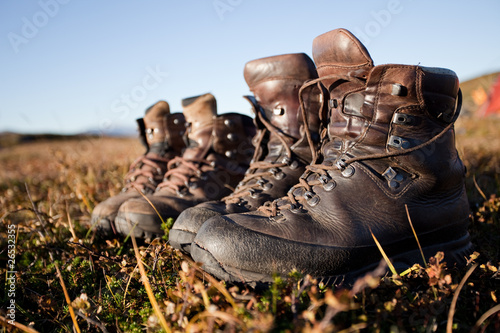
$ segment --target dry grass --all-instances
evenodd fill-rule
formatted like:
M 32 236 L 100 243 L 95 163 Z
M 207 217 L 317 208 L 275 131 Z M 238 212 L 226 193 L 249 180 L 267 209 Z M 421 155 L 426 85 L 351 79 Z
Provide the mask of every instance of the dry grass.
M 227 286 L 203 274 L 195 264 L 184 258 L 160 238 L 149 244 L 138 244 L 137 256 L 131 243 L 120 238 L 104 239 L 92 234 L 88 236 L 81 222 L 89 219 L 93 207 L 99 202 L 120 191 L 123 177 L 131 161 L 144 151 L 136 139 L 113 139 L 109 138 L 42 142 L 22 144 L 0 150 L 0 276 L 8 276 L 7 238 L 9 225 L 17 225 L 16 256 L 16 321 L 40 332 L 73 332 L 74 325 L 57 272 L 58 266 L 80 329 L 85 332 L 123 332 L 162 331 L 162 324 L 151 304 L 148 294 L 155 298 L 167 326 L 163 331 L 254 331 L 353 332 L 358 331 L 389 332 L 445 332 L 448 318 L 454 318 L 449 326 L 460 332 L 472 330 L 477 323 L 479 331 L 496 332 L 500 330 L 500 316 L 497 312 L 500 286 L 499 268 L 500 252 L 499 194 L 500 146 L 498 131 L 500 120 L 483 120 L 462 118 L 457 125 L 457 147 L 468 168 L 467 186 L 473 214 L 470 229 L 479 257 L 472 258 L 469 266 L 462 269 L 448 268 L 440 254 L 436 254 L 426 268 L 416 265 L 399 278 L 366 276 L 349 289 L 332 289 L 307 276 L 292 274 L 286 279 L 277 278 L 269 290 L 257 291 L 243 287 Z M 7 283 L 3 283 L 0 292 L 0 316 L 6 317 L 10 298 Z M 148 291 L 140 280 L 146 276 L 150 286 Z M 138 256 L 143 264 L 142 275 L 138 268 Z M 15 329 L 4 323 L 7 332 Z

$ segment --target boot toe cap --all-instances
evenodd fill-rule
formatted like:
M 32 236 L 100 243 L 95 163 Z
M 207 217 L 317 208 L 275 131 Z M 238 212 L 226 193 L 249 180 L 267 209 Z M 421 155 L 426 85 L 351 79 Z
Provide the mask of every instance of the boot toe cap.
M 222 213 L 204 204 L 199 205 L 185 210 L 178 217 L 169 233 L 169 242 L 173 247 L 186 253 L 190 253 L 190 246 L 203 223 L 213 217 L 221 215 Z
M 132 234 L 136 237 L 141 238 L 151 238 L 155 236 L 160 236 L 164 234 L 162 227 L 162 218 L 164 222 L 170 217 L 176 217 L 178 213 L 173 211 L 168 205 L 161 204 L 149 198 L 153 205 L 143 198 L 135 198 L 127 201 L 121 205 L 119 210 L 115 219 L 115 224 L 117 232 L 123 235 L 127 235 Z M 161 214 L 161 219 L 157 212 L 157 211 Z
M 279 248 L 279 243 L 269 236 L 246 228 L 236 223 L 231 219 L 232 215 L 213 217 L 206 221 L 201 227 L 191 246 L 191 254 L 194 260 L 202 263 L 205 270 L 219 278 L 231 282 L 243 282 L 247 283 L 258 282 L 272 282 L 272 273 L 283 272 L 283 265 L 287 266 L 288 262 L 276 260 L 279 253 L 283 253 Z
M 334 281 L 343 280 L 346 274 L 353 269 L 351 262 L 356 261 L 353 257 L 360 253 L 355 249 L 329 245 L 305 242 L 275 236 L 264 232 L 262 226 L 257 232 L 237 222 L 242 219 L 252 216 L 254 223 L 262 225 L 268 223 L 268 217 L 248 212 L 247 214 L 233 214 L 211 218 L 202 225 L 191 246 L 191 254 L 194 260 L 202 263 L 205 270 L 214 275 L 229 282 L 262 283 L 272 282 L 272 276 L 276 274 L 285 276 L 294 271 L 304 274 L 309 274 L 318 278 Z M 370 269 L 371 265 L 366 265 L 366 269 Z M 376 259 L 374 267 L 379 263 Z

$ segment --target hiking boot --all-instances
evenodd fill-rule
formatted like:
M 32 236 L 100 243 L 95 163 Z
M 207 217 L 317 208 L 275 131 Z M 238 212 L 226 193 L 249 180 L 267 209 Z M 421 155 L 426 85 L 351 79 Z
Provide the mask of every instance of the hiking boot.
M 302 176 L 299 183 L 291 188 L 287 196 L 262 206 L 256 212 L 226 215 L 209 219 L 200 229 L 191 247 L 191 255 L 208 272 L 224 280 L 252 283 L 271 282 L 274 272 L 283 276 L 294 270 L 320 278 L 329 283 L 342 280 L 352 282 L 355 277 L 378 266 L 382 256 L 375 242 L 375 237 L 398 270 L 423 262 L 413 229 L 427 258 L 443 250 L 447 264 L 464 262 L 472 247 L 467 229 L 469 209 L 464 183 L 465 169 L 455 149 L 453 124 L 458 116 L 461 102 L 457 75 L 451 70 L 407 65 L 374 65 L 365 47 L 349 31 L 338 29 L 319 36 L 313 42 L 313 54 L 320 80 L 328 91 L 329 123 L 314 161 Z
M 241 213 L 255 210 L 265 202 L 282 197 L 292 185 L 296 184 L 305 170 L 306 165 L 310 164 L 312 156 L 308 141 L 305 134 L 298 94 L 300 88 L 305 81 L 317 78 L 316 68 L 312 60 L 304 53 L 268 57 L 251 61 L 245 65 L 244 76 L 247 83 L 254 96 L 245 96 L 252 106 L 256 119 L 258 133 L 254 139 L 255 149 L 254 156 L 243 180 L 239 183 L 234 192 L 219 201 L 206 202 L 185 210 L 178 217 L 169 234 L 169 241 L 173 247 L 189 253 L 190 246 L 199 228 L 210 217 L 232 213 Z M 304 95 L 308 112 L 309 132 L 313 134 L 313 140 L 317 144 L 319 140 L 319 121 L 318 112 L 321 94 L 317 87 L 312 87 Z
M 251 117 L 235 113 L 228 113 L 217 116 L 216 102 L 214 97 L 211 93 L 182 100 L 183 112 L 188 125 L 187 132 L 187 147 L 182 156 L 172 159 L 168 164 L 168 170 L 165 174 L 163 182 L 159 184 L 155 193 L 147 196 L 147 200 L 143 198 L 130 199 L 120 207 L 116 220 L 117 229 L 122 234 L 127 235 L 133 230 L 134 236 L 150 239 L 154 236 L 163 236 L 162 222 L 170 218 L 175 219 L 182 211 L 199 203 L 210 200 L 217 200 L 229 194 L 243 177 L 254 151 L 251 140 L 255 133 L 255 126 Z
M 141 196 L 139 192 L 146 194 L 150 194 L 154 192 L 157 186 L 162 180 L 167 168 L 167 163 L 173 158 L 180 155 L 182 150 L 186 146 L 182 138 L 185 131 L 185 121 L 182 113 L 170 114 L 169 104 L 164 101 L 160 101 L 147 109 L 144 118 L 137 119 L 141 139 L 147 150 L 145 154 L 137 159 L 131 164 L 130 169 L 125 178 L 125 185 L 120 194 L 111 197 L 100 203 L 94 208 L 91 219 L 91 225 L 105 234 L 116 233 L 114 221 L 119 208 L 125 201 L 132 198 Z

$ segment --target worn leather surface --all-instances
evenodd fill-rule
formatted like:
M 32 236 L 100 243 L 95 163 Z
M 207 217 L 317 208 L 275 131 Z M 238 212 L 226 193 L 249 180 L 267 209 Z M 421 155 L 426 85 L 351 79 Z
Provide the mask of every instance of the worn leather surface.
M 299 90 L 304 82 L 318 77 L 312 60 L 304 53 L 297 53 L 263 58 L 250 61 L 245 65 L 244 76 L 254 96 L 245 96 L 251 104 L 256 118 L 258 133 L 255 138 L 264 137 L 255 145 L 256 153 L 249 170 L 234 192 L 221 201 L 213 201 L 202 203 L 181 213 L 174 225 L 170 234 L 171 243 L 175 245 L 176 230 L 191 232 L 193 237 L 206 219 L 215 215 L 246 212 L 256 209 L 265 202 L 284 196 L 291 186 L 298 182 L 298 179 L 312 159 L 311 151 L 304 134 L 306 129 L 299 100 Z M 307 111 L 307 129 L 317 143 L 319 139 L 318 133 L 320 124 L 319 115 L 322 107 L 320 91 L 317 87 L 312 87 L 303 93 L 304 104 Z M 252 168 L 257 162 L 268 164 L 264 167 Z M 267 122 L 273 131 L 266 127 L 263 121 Z M 291 150 L 291 156 L 287 157 L 287 148 Z M 288 164 L 281 163 L 288 157 Z M 255 173 L 261 176 L 255 177 Z
M 188 124 L 185 139 L 187 146 L 180 159 L 175 160 L 171 163 L 163 181 L 154 194 L 148 196 L 149 202 L 143 198 L 137 198 L 129 200 L 120 207 L 117 218 L 120 224 L 120 232 L 127 233 L 130 229 L 129 222 L 138 223 L 138 228 L 143 227 L 156 234 L 161 234 L 161 221 L 151 203 L 165 220 L 170 217 L 176 218 L 180 212 L 201 202 L 219 199 L 229 194 L 243 177 L 248 167 L 254 151 L 251 140 L 255 133 L 255 125 L 250 117 L 235 113 L 217 114 L 215 98 L 210 93 L 185 100 L 183 113 Z
M 313 54 L 320 77 L 330 76 L 322 82 L 328 91 L 329 109 L 328 131 L 320 149 L 321 166 L 325 172 L 307 172 L 302 176 L 311 187 L 297 186 L 293 191 L 296 205 L 287 198 L 276 201 L 279 213 L 275 216 L 261 211 L 210 218 L 200 229 L 194 243 L 198 248 L 211 254 L 221 266 L 268 274 L 276 273 L 285 274 L 294 268 L 302 272 L 320 275 L 338 275 L 376 263 L 381 257 L 372 237 L 371 231 L 390 255 L 398 255 L 417 249 L 405 205 L 424 251 L 440 244 L 454 256 L 469 245 L 467 228 L 469 209 L 464 184 L 465 169 L 455 148 L 453 127 L 448 130 L 436 141 L 414 152 L 404 153 L 404 151 L 433 139 L 453 120 L 458 88 L 458 80 L 454 72 L 446 69 L 404 65 L 386 65 L 374 66 L 368 52 L 354 36 L 343 28 L 318 36 L 313 42 Z M 361 160 L 348 165 L 342 165 L 343 161 L 356 157 L 380 156 L 400 150 L 402 155 Z M 323 183 L 335 185 L 330 187 L 319 182 L 320 174 L 324 174 Z
M 109 198 L 97 205 L 92 212 L 91 225 L 96 225 L 109 231 L 114 228 L 109 225 L 113 223 L 119 208 L 123 203 L 129 199 L 141 196 L 140 192 L 147 194 L 153 193 L 157 185 L 161 182 L 166 171 L 168 161 L 175 157 L 180 155 L 185 146 L 183 138 L 186 129 L 184 117 L 182 113 L 170 113 L 170 108 L 168 103 L 164 101 L 159 101 L 147 109 L 144 117 L 138 121 L 141 130 L 140 137 L 143 138 L 147 150 L 144 156 L 133 164 L 129 173 L 126 178 L 126 183 L 122 193 Z M 133 172 L 136 170 L 141 172 Z

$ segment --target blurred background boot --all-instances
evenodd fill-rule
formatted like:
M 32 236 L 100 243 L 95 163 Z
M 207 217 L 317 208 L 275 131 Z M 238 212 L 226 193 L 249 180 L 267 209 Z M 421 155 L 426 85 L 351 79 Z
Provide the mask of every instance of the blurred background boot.
M 145 154 L 134 161 L 130 167 L 129 171 L 125 177 L 125 185 L 121 193 L 110 198 L 100 203 L 94 208 L 91 219 L 91 225 L 105 234 L 116 233 L 114 225 L 114 221 L 120 205 L 124 203 L 128 199 L 141 196 L 140 191 L 144 194 L 152 194 L 156 189 L 157 185 L 161 182 L 166 171 L 168 162 L 175 157 L 180 155 L 185 146 L 183 139 L 185 131 L 185 121 L 183 113 L 170 114 L 169 104 L 164 101 L 160 101 L 155 104 L 146 110 L 144 118 L 137 119 L 141 139 L 147 150 Z
M 127 235 L 132 231 L 135 236 L 150 239 L 155 236 L 163 235 L 162 222 L 170 218 L 176 218 L 184 210 L 201 202 L 220 199 L 232 192 L 234 188 L 243 177 L 248 167 L 254 151 L 251 141 L 256 132 L 252 118 L 236 113 L 217 114 L 216 101 L 213 95 L 207 94 L 182 100 L 184 115 L 188 125 L 186 138 L 187 147 L 182 156 L 175 158 L 168 163 L 168 170 L 165 174 L 163 182 L 159 184 L 155 193 L 147 196 L 148 200 L 141 198 L 130 199 L 120 207 L 116 220 L 117 230 L 122 234 Z
M 202 224 L 210 217 L 232 213 L 240 213 L 255 210 L 265 202 L 284 196 L 291 186 L 295 185 L 307 166 L 311 163 L 312 157 L 304 126 L 308 126 L 316 145 L 319 141 L 319 110 L 322 106 L 320 90 L 315 86 L 307 90 L 303 95 L 308 122 L 304 123 L 298 92 L 304 82 L 317 78 L 316 68 L 312 60 L 305 53 L 296 53 L 263 58 L 248 62 L 244 69 L 244 77 L 254 96 L 245 96 L 252 105 L 256 118 L 258 133 L 254 139 L 255 153 L 249 168 L 243 180 L 239 183 L 234 192 L 219 201 L 209 201 L 183 211 L 177 219 L 169 234 L 169 241 L 173 247 L 188 253 L 192 242 Z
M 469 207 L 464 184 L 465 169 L 455 148 L 453 124 L 458 116 L 460 107 L 459 83 L 455 73 L 449 69 L 404 65 L 374 65 L 365 47 L 349 31 L 338 29 L 319 36 L 313 42 L 313 55 L 321 81 L 329 93 L 325 97 L 329 105 L 329 122 L 316 163 L 308 166 L 299 183 L 291 188 L 288 196 L 261 207 L 257 212 L 227 215 L 208 219 L 200 229 L 191 247 L 191 255 L 208 272 L 228 281 L 270 282 L 274 273 L 285 275 L 294 270 L 330 281 L 350 281 L 361 273 L 375 268 L 383 258 L 375 242 L 376 238 L 397 269 L 404 269 L 416 263 L 424 265 L 414 233 L 414 228 L 426 259 L 443 250 L 447 264 L 464 263 L 472 248 L 468 231 Z

